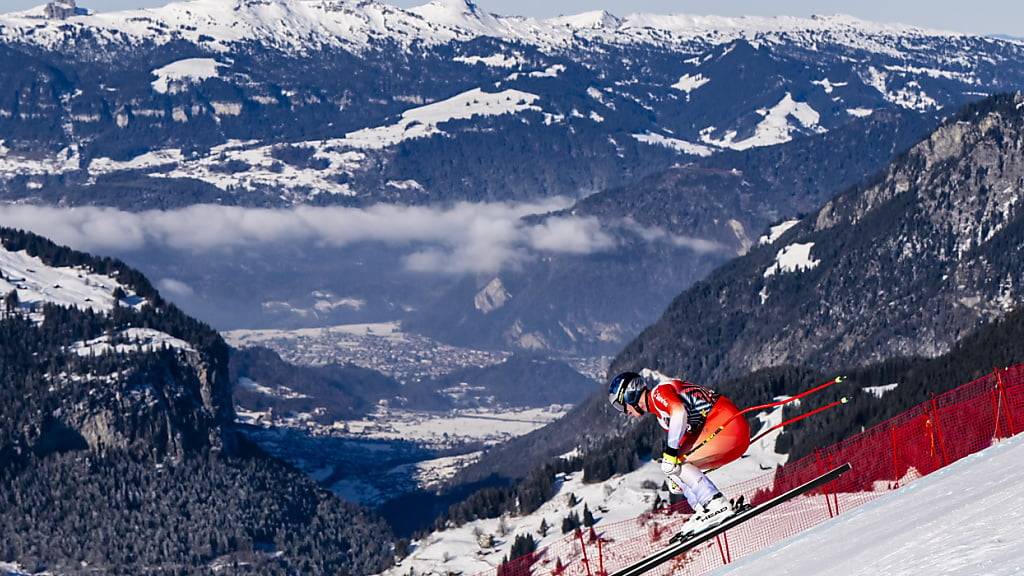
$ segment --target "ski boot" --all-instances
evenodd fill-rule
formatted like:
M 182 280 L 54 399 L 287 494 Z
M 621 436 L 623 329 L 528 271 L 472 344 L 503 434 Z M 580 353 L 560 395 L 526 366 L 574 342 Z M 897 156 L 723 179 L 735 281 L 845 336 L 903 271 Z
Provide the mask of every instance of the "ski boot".
M 703 531 L 718 525 L 731 516 L 734 512 L 732 504 L 719 492 L 709 502 L 703 506 L 688 519 L 677 536 L 681 539 L 686 539 Z

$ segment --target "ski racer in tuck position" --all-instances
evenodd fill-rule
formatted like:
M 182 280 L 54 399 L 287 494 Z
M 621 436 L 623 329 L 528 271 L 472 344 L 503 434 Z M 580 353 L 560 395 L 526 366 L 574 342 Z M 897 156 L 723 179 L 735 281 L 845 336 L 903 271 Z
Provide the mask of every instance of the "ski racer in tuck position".
M 668 434 L 661 462 L 662 471 L 666 474 L 670 493 L 682 493 L 695 512 L 683 526 L 681 534 L 694 534 L 717 525 L 727 519 L 733 512 L 730 502 L 703 471 L 718 468 L 742 456 L 748 448 L 750 440 L 748 425 L 744 417 L 738 417 L 739 409 L 726 397 L 705 387 L 678 380 L 665 381 L 651 388 L 641 375 L 635 372 L 625 372 L 612 379 L 609 389 L 609 400 L 617 410 L 636 418 L 648 413 L 654 414 L 661 426 Z M 704 430 L 716 431 L 711 435 L 701 435 Z M 698 440 L 702 442 L 694 448 Z

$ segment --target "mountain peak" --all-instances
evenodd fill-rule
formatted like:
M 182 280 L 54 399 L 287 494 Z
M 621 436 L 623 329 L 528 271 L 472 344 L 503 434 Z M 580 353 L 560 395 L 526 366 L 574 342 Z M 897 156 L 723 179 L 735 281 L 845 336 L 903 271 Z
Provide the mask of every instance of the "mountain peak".
M 498 19 L 494 16 L 481 9 L 471 0 L 433 0 L 426 4 L 408 9 L 407 11 L 418 16 L 431 23 L 469 31 L 473 33 L 491 36 L 502 36 L 500 31 L 502 27 Z
M 605 10 L 595 10 L 567 16 L 559 16 L 545 21 L 556 26 L 564 26 L 572 28 L 605 29 L 613 29 L 618 28 L 624 20 Z

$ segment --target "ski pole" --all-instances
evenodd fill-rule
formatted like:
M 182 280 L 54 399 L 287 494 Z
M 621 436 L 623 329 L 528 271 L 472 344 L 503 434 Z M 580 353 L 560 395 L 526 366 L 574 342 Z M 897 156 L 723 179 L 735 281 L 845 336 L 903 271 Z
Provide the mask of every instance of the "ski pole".
M 695 452 L 707 444 L 726 428 L 735 418 L 752 411 L 758 411 L 783 405 L 800 399 L 824 389 L 835 384 L 843 382 L 846 378 L 845 376 L 838 376 L 833 379 L 816 387 L 786 399 L 766 404 L 749 407 L 736 413 L 716 429 L 712 434 L 707 437 L 692 449 L 686 453 L 685 458 L 689 458 Z
M 844 397 L 839 400 L 818 408 L 785 421 L 768 429 L 757 435 L 749 441 L 751 444 L 755 442 L 771 432 L 778 429 L 809 417 L 821 412 L 835 407 L 848 402 L 848 397 Z

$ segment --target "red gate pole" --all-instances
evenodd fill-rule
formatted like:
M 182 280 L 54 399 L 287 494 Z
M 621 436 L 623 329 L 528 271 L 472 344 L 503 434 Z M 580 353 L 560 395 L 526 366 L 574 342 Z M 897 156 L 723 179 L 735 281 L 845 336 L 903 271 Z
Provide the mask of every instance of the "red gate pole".
M 820 449 L 816 449 L 814 453 L 819 475 L 827 471 L 821 460 Z M 830 519 L 834 517 L 831 499 L 829 498 L 829 494 L 826 487 L 824 490 L 824 494 Z
M 731 552 L 728 539 L 728 532 L 724 532 L 722 535 L 725 544 L 725 548 L 727 563 L 731 563 Z
M 1009 407 L 1009 400 L 1007 396 L 1006 389 L 1003 379 L 1003 374 L 1005 370 L 996 369 L 997 386 L 1002 397 L 1003 410 L 1007 417 L 1011 435 L 1017 434 L 1017 431 L 1013 417 L 1012 411 Z
M 938 437 L 939 450 L 943 467 L 947 466 L 949 462 L 945 447 L 944 437 L 941 426 L 939 421 L 939 417 L 936 398 L 933 396 L 931 400 L 932 417 L 934 433 Z
M 586 570 L 587 576 L 593 576 L 590 568 L 586 550 L 586 544 L 583 538 L 582 532 L 578 527 L 576 530 L 576 534 L 580 542 L 582 553 L 582 562 Z
M 728 563 L 726 559 L 726 553 L 721 540 L 721 535 L 715 536 L 716 543 L 718 547 L 722 561 L 723 565 Z
M 990 390 L 990 397 L 992 402 L 995 422 L 993 440 L 994 442 L 999 440 L 1001 412 L 1000 405 L 1002 399 L 1001 396 L 1001 392 L 997 383 L 997 385 L 994 389 Z
M 897 444 L 895 430 L 895 425 L 891 425 L 889 430 L 890 434 L 894 481 L 895 488 L 899 489 L 900 481 L 897 451 Z
M 599 576 L 607 576 L 607 572 L 605 570 L 603 560 L 603 545 L 602 547 L 603 539 L 598 535 L 597 542 L 599 558 Z
M 825 485 L 826 497 L 827 499 L 831 485 L 831 494 L 836 516 L 840 514 L 838 499 L 838 490 L 835 486 L 835 482 L 831 482 Z M 832 454 L 830 453 L 825 456 L 826 462 L 825 470 L 831 470 L 834 466 Z

